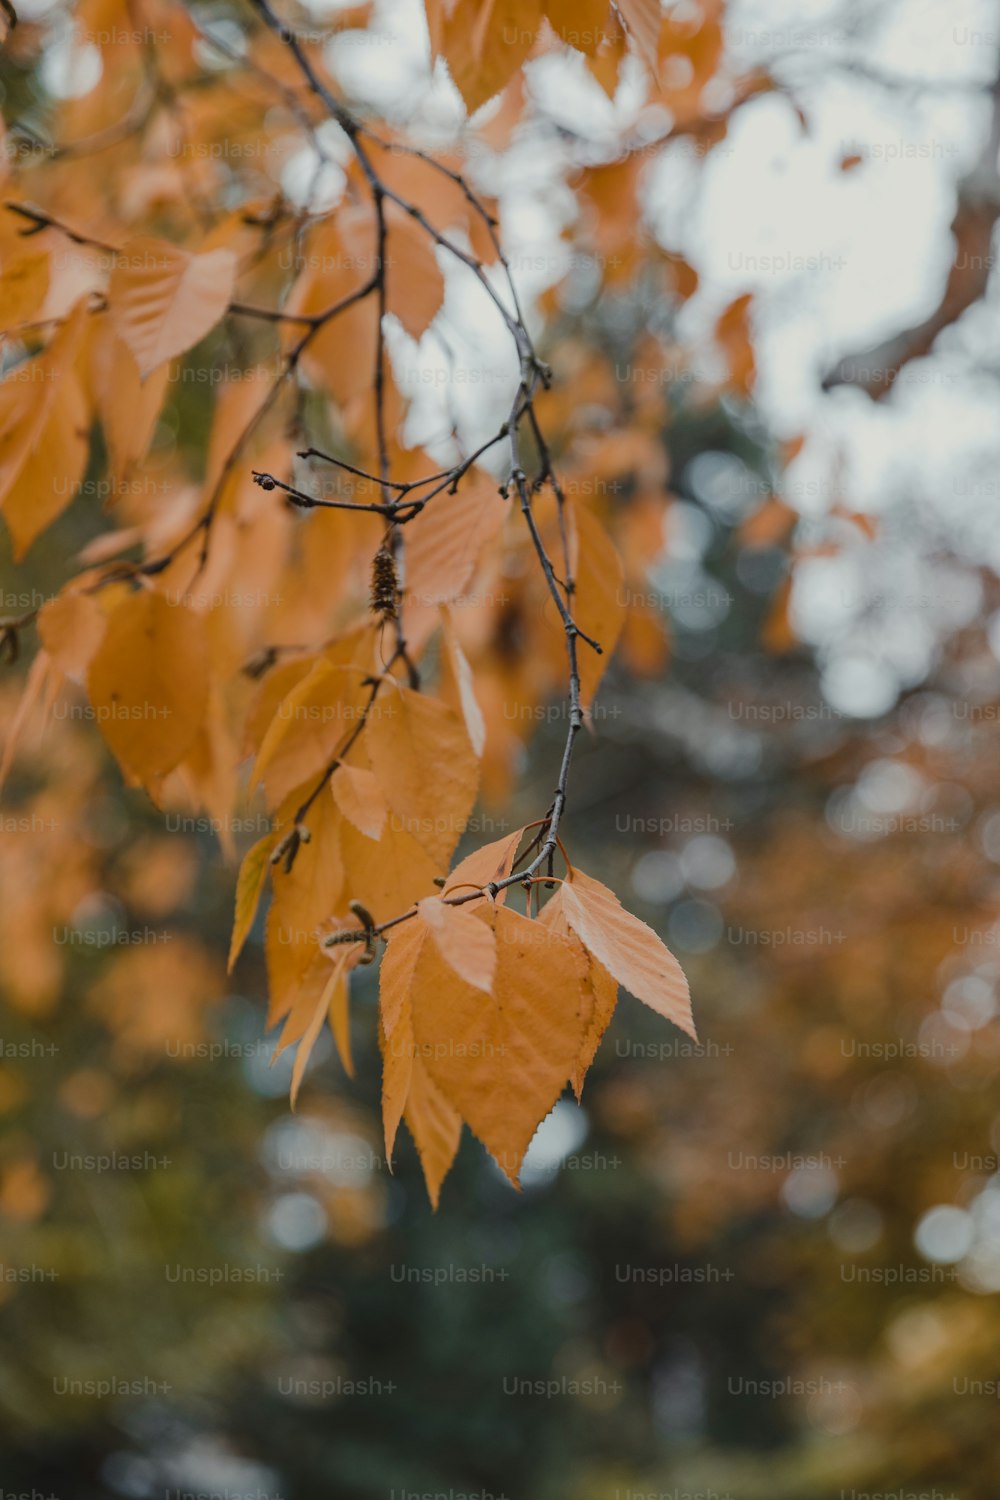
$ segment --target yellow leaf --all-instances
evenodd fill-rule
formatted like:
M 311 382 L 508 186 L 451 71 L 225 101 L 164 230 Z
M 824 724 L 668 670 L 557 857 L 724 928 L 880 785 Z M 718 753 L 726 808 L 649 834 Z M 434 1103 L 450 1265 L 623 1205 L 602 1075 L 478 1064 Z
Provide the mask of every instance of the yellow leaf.
M 291 870 L 286 872 L 280 864 L 272 866 L 272 900 L 267 922 L 265 943 L 269 996 L 268 1025 L 272 1025 L 295 1008 L 308 973 L 317 958 L 318 943 L 327 919 L 334 915 L 344 890 L 344 868 L 340 850 L 340 816 L 327 789 L 308 812 L 309 842 L 300 845 Z M 287 817 L 278 816 L 279 834 L 284 832 L 292 812 L 286 809 Z M 299 789 L 288 798 L 294 804 L 303 796 Z
M 581 1098 L 585 1077 L 596 1055 L 603 1037 L 613 1017 L 617 1004 L 619 986 L 617 981 L 592 954 L 587 954 L 589 960 L 587 984 L 585 988 L 585 1012 L 586 1020 L 583 1044 L 570 1080 L 577 1098 Z
M 464 907 L 449 904 L 436 897 L 427 897 L 418 903 L 416 920 L 424 924 L 446 963 L 465 982 L 487 993 L 491 993 L 496 969 L 496 939 L 493 929 Z
M 347 979 L 347 970 L 340 965 L 339 959 L 334 958 L 335 970 L 327 984 L 328 1010 L 329 1022 L 341 1062 L 348 1076 L 354 1078 L 354 1067 L 350 1036 L 349 997 L 349 985 Z M 352 954 L 350 958 L 352 964 L 356 960 Z M 361 948 L 355 950 L 356 955 L 360 953 Z M 328 951 L 336 955 L 336 949 Z
M 91 357 L 92 379 L 97 410 L 105 437 L 110 471 L 116 481 L 123 480 L 130 468 L 144 457 L 150 444 L 165 397 L 170 373 L 166 363 L 143 382 L 134 356 L 129 347 L 117 334 L 109 319 L 104 317 L 94 340 Z
M 19 561 L 36 537 L 67 508 L 78 492 L 88 457 L 89 425 L 86 404 L 74 367 L 86 313 L 81 302 L 54 336 L 44 353 L 16 367 L 0 383 L 0 500 L 14 544 L 15 559 Z
M 482 712 L 476 697 L 472 671 L 457 636 L 449 609 L 444 605 L 441 610 L 443 622 L 443 633 L 446 652 L 446 661 L 453 677 L 470 742 L 477 756 L 482 757 L 486 739 L 486 727 Z
M 39 315 L 48 292 L 50 260 L 48 252 L 35 249 L 20 248 L 5 257 L 0 278 L 0 331 L 6 332 L 29 322 Z
M 377 842 L 381 837 L 388 814 L 388 809 L 373 773 L 369 770 L 342 764 L 334 772 L 331 783 L 334 799 L 344 817 L 365 836 Z
M 520 827 L 513 832 L 474 851 L 456 865 L 448 876 L 444 894 L 459 893 L 468 885 L 484 888 L 491 883 L 503 880 L 511 873 L 517 849 L 526 830 Z M 506 898 L 506 890 L 497 893 L 497 903 L 502 904 Z
M 197 256 L 165 241 L 141 235 L 128 241 L 116 259 L 109 281 L 108 304 L 114 328 L 133 354 L 142 380 L 167 361 L 191 349 L 221 320 L 232 298 L 237 261 L 231 251 L 220 248 Z
M 627 32 L 639 53 L 655 72 L 658 60 L 658 43 L 664 16 L 661 0 L 617 0 L 617 7 Z
M 616 1009 L 618 994 L 618 982 L 592 954 L 586 951 L 576 934 L 571 931 L 566 920 L 562 893 L 565 888 L 564 884 L 541 911 L 538 920 L 554 931 L 570 938 L 581 950 L 586 968 L 586 979 L 581 991 L 581 1013 L 584 1019 L 584 1034 L 581 1050 L 569 1079 L 579 1102 L 585 1078 Z
M 380 1028 L 380 1043 L 383 1060 L 382 1106 L 386 1156 L 390 1164 L 400 1120 L 404 1118 L 416 1145 L 432 1206 L 437 1209 L 441 1185 L 457 1153 L 462 1127 L 461 1117 L 434 1082 L 416 1051 L 408 999 L 395 1034 L 390 1040 Z
M 455 5 L 441 27 L 441 50 L 446 59 L 452 77 L 471 113 L 502 89 L 532 52 L 543 17 L 541 0 L 466 0 L 463 4 Z
M 570 881 L 565 881 L 559 894 L 565 919 L 590 953 L 633 995 L 697 1040 L 687 981 L 677 961 L 653 930 L 623 908 L 609 889 L 575 869 Z
M 361 833 L 350 823 L 342 820 L 340 841 L 346 872 L 345 899 L 357 900 L 380 922 L 398 916 L 431 890 L 439 868 L 419 842 L 388 818 L 377 843 Z
M 40 610 L 37 625 L 40 640 L 59 670 L 74 682 L 81 683 L 85 680 L 86 672 L 104 634 L 106 618 L 99 602 L 93 595 L 67 590 L 46 603 Z
M 389 310 L 395 314 L 408 334 L 418 340 L 428 328 L 441 307 L 444 294 L 444 279 L 436 258 L 433 244 L 426 232 L 412 217 L 390 202 L 387 206 L 387 227 L 390 253 L 386 281 Z
M 359 956 L 347 945 L 342 945 L 336 952 L 331 973 L 323 986 L 307 1026 L 299 1041 L 293 1068 L 290 1097 L 291 1106 L 294 1111 L 305 1069 L 325 1018 L 332 1005 L 337 1003 L 336 993 L 339 986 L 344 995 L 343 1005 L 346 1011 L 347 973 Z M 284 1033 L 274 1056 L 277 1057 L 287 1044 Z
M 389 931 L 386 950 L 381 959 L 379 981 L 381 1024 L 386 1038 L 391 1038 L 399 1020 L 406 1010 L 412 989 L 416 965 L 429 934 L 426 925 L 415 920 L 410 920 Z
M 273 833 L 269 833 L 256 842 L 245 854 L 241 864 L 237 882 L 234 922 L 226 972 L 231 972 L 253 924 L 268 871 L 270 854 L 277 838 Z
M 263 782 L 271 807 L 282 801 L 294 786 L 319 775 L 359 723 L 369 692 L 363 684 L 363 672 L 359 668 L 335 664 L 323 656 L 296 684 L 282 701 L 264 737 L 255 763 L 251 785 Z
M 602 654 L 597 654 L 586 642 L 578 641 L 578 661 L 581 685 L 581 698 L 584 708 L 589 707 L 618 642 L 626 616 L 624 600 L 624 573 L 621 559 L 611 539 L 599 521 L 583 505 L 573 504 L 568 509 L 570 552 L 575 583 L 572 609 L 577 625 L 602 646 Z
M 611 33 L 610 20 L 610 8 L 608 0 L 544 0 L 545 13 L 555 32 L 564 42 L 591 57 L 595 56 L 601 45 Z
M 407 598 L 416 604 L 434 606 L 452 602 L 466 589 L 483 549 L 498 536 L 508 505 L 498 493 L 496 482 L 484 475 L 470 475 L 463 480 L 453 496 L 448 490 L 436 496 L 405 528 L 405 588 Z
M 413 837 L 440 867 L 445 864 L 465 828 L 476 797 L 480 766 L 461 721 L 446 704 L 410 689 L 384 687 L 365 728 L 365 740 L 373 770 L 394 816 L 389 824 Z
M 287 311 L 308 315 L 320 313 L 369 284 L 377 265 L 374 217 L 369 204 L 344 204 L 335 215 L 318 223 L 307 241 L 308 252 L 303 258 L 303 269 L 286 303 Z M 370 385 L 373 375 L 378 311 L 374 295 L 369 295 L 349 306 L 317 333 L 302 360 L 312 380 L 327 385 L 337 402 L 344 406 Z
M 514 1182 L 533 1134 L 561 1094 L 581 1052 L 585 1026 L 580 993 L 586 974 L 578 947 L 540 923 L 503 908 L 496 909 L 497 967 L 492 997 L 457 978 L 433 944 L 425 943 L 416 963 L 411 998 L 414 1030 L 418 1051 L 434 1081 Z
M 461 1136 L 462 1122 L 460 1115 L 437 1086 L 420 1059 L 415 1057 L 404 1115 L 405 1120 L 417 1147 L 432 1207 L 437 1210 L 441 1186 L 456 1156 Z
M 715 336 L 726 357 L 729 373 L 728 384 L 740 394 L 749 398 L 756 376 L 756 361 L 752 338 L 751 318 L 753 293 L 746 293 L 736 299 L 723 310 L 715 325 Z
M 205 638 L 201 618 L 185 606 L 169 604 L 163 595 L 144 588 L 122 599 L 108 619 L 105 634 L 91 662 L 88 674 L 88 691 L 99 726 L 127 776 L 144 782 L 170 771 L 183 758 L 198 733 L 205 710 L 208 681 Z
M 401 1035 L 395 1042 L 387 1036 L 383 1026 L 379 1026 L 379 1041 L 383 1067 L 381 1103 L 386 1160 L 391 1169 L 392 1156 L 399 1124 L 402 1119 L 411 1084 L 414 1059 L 411 1022 L 408 1015 Z

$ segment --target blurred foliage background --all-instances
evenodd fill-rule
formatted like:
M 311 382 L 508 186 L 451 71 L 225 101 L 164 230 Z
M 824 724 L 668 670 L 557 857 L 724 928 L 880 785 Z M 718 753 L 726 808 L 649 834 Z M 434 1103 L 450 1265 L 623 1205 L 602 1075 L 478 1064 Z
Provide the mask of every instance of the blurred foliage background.
M 824 1500 L 880 1492 L 978 1500 L 995 1494 L 1000 1266 L 997 724 L 1000 717 L 993 504 L 950 528 L 928 514 L 904 470 L 872 540 L 849 484 L 831 465 L 817 481 L 843 502 L 834 587 L 864 605 L 818 629 L 811 609 L 830 583 L 776 455 L 790 457 L 768 410 L 684 376 L 657 433 L 675 502 L 662 558 L 650 559 L 650 594 L 670 636 L 670 664 L 653 680 L 613 667 L 574 778 L 573 850 L 666 937 L 688 971 L 703 1040 L 696 1048 L 625 997 L 577 1107 L 565 1099 L 537 1137 L 518 1195 L 467 1137 L 438 1214 L 431 1214 L 408 1137 L 391 1173 L 381 1154 L 373 977 L 354 1011 L 356 1080 L 346 1079 L 324 1041 L 296 1116 L 287 1111 L 289 1059 L 270 1069 L 259 930 L 231 982 L 224 970 L 234 875 L 206 821 L 158 811 L 123 786 L 82 707 L 65 702 L 58 734 L 27 725 L 0 814 L 0 976 L 5 996 L 0 1054 L 0 1400 L 4 1488 L 86 1500 L 206 1494 L 313 1500 L 434 1492 L 560 1500 L 697 1495 L 716 1500 Z M 667 312 L 642 284 L 594 297 L 584 271 L 550 307 L 552 364 L 584 345 L 624 368 Z M 98 525 L 74 508 L 15 571 L 4 556 L 5 613 L 49 599 Z M 482 809 L 486 837 L 531 818 L 551 783 L 562 733 L 544 722 L 529 746 L 514 803 Z M 830 666 L 836 653 L 899 672 L 885 701 L 854 702 Z M 971 337 L 968 379 L 990 380 L 988 298 Z M 850 392 L 830 422 L 873 424 Z M 184 386 L 173 401 L 177 430 L 198 431 Z M 986 473 L 999 437 L 995 415 L 979 436 Z M 235 837 L 241 851 L 263 830 L 252 810 Z M 2 686 L 8 723 L 20 698 L 16 670 Z M 7 87 L 29 91 L 31 71 L 10 65 Z M 942 621 L 941 596 L 965 602 Z

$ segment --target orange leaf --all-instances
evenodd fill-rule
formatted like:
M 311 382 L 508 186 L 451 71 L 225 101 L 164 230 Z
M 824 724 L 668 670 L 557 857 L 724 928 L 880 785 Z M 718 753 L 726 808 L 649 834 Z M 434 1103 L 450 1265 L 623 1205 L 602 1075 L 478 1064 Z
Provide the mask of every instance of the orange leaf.
M 299 1041 L 292 1073 L 290 1097 L 291 1108 L 295 1108 L 306 1066 L 327 1014 L 336 1006 L 340 1007 L 346 1015 L 347 974 L 360 955 L 346 944 L 337 949 L 330 975 L 323 986 L 307 1026 Z M 289 1043 L 284 1032 L 275 1054 L 275 1059 Z M 338 991 L 342 992 L 342 998 L 338 996 Z
M 437 1209 L 441 1185 L 457 1153 L 462 1127 L 461 1117 L 434 1082 L 416 1051 L 408 999 L 396 1033 L 390 1040 L 380 1029 L 380 1043 L 383 1059 L 382 1107 L 386 1157 L 390 1163 L 400 1120 L 404 1118 L 416 1145 L 432 1206 Z
M 454 495 L 447 491 L 436 496 L 405 528 L 406 596 L 415 603 L 434 606 L 454 601 L 468 585 L 482 551 L 498 534 L 507 511 L 507 504 L 498 493 L 496 482 L 484 475 L 466 476 Z
M 47 251 L 19 247 L 4 258 L 0 283 L 0 331 L 6 332 L 30 321 L 40 313 L 49 287 L 50 273 L 50 257 Z
M 378 921 L 385 921 L 406 911 L 431 889 L 439 868 L 422 846 L 392 819 L 387 819 L 378 843 L 362 834 L 349 822 L 341 822 L 340 841 L 344 865 L 348 873 L 349 888 L 345 890 L 345 898 L 359 900 Z
M 639 53 L 654 71 L 657 67 L 659 38 L 664 16 L 661 0 L 617 0 L 617 8 L 627 31 Z
M 256 842 L 246 853 L 242 861 L 237 881 L 234 922 L 226 972 L 231 972 L 253 924 L 269 867 L 269 858 L 277 837 L 270 832 Z
M 474 851 L 456 865 L 448 876 L 444 894 L 455 892 L 468 885 L 484 887 L 493 882 L 504 880 L 511 872 L 516 852 L 526 829 L 520 828 L 513 832 Z M 500 891 L 497 896 L 497 902 L 502 903 L 505 899 L 506 891 Z
M 387 224 L 390 255 L 386 280 L 389 311 L 396 315 L 407 333 L 417 340 L 428 328 L 441 307 L 444 295 L 444 278 L 436 257 L 433 244 L 421 226 L 409 215 L 399 210 L 395 204 L 389 203 L 387 207 Z
M 583 1043 L 570 1079 L 578 1101 L 581 1097 L 585 1076 L 595 1057 L 604 1034 L 612 1019 L 617 1005 L 619 983 L 592 954 L 587 952 L 567 924 L 561 894 L 564 887 L 560 886 L 559 893 L 543 908 L 538 920 L 555 931 L 570 938 L 582 950 L 587 976 L 581 994 L 581 1007 L 585 1022 Z
M 610 20 L 608 0 L 544 0 L 545 13 L 554 30 L 562 41 L 591 57 L 595 56 L 601 45 L 610 34 Z
M 486 727 L 484 718 L 476 696 L 472 670 L 456 634 L 450 611 L 446 606 L 442 606 L 443 633 L 447 664 L 454 682 L 470 742 L 477 756 L 482 757 L 486 739 Z
M 388 686 L 365 726 L 365 740 L 374 773 L 394 815 L 393 826 L 411 835 L 441 867 L 445 864 L 465 828 L 476 797 L 479 765 L 462 723 L 454 712 L 440 701 L 400 686 L 390 694 Z
M 447 904 L 437 897 L 427 897 L 418 903 L 416 919 L 424 923 L 445 962 L 465 982 L 487 993 L 491 993 L 496 969 L 496 939 L 493 930 L 473 913 L 462 906 Z
M 342 764 L 337 767 L 330 782 L 335 802 L 346 819 L 365 836 L 377 842 L 381 837 L 388 813 L 387 805 L 380 791 L 374 774 L 369 770 Z
M 466 0 L 455 6 L 443 21 L 440 44 L 452 77 L 471 114 L 500 91 L 531 53 L 543 19 L 541 0 Z
M 386 1037 L 391 1038 L 398 1022 L 409 1002 L 417 962 L 428 936 L 427 925 L 415 920 L 410 920 L 389 931 L 386 950 L 381 960 L 379 982 L 381 1023 Z
M 263 783 L 271 806 L 283 800 L 294 786 L 319 774 L 359 722 L 368 694 L 361 669 L 335 664 L 325 657 L 317 661 L 281 702 L 264 737 L 254 767 L 251 784 Z
M 437 1086 L 420 1059 L 415 1057 L 404 1117 L 418 1150 L 429 1196 L 434 1210 L 438 1208 L 441 1186 L 456 1156 L 461 1136 L 462 1118 Z
M 237 260 L 230 250 L 218 249 L 195 256 L 170 243 L 142 235 L 128 241 L 116 259 L 109 281 L 108 296 L 109 311 L 117 333 L 134 355 L 142 380 L 168 360 L 180 355 L 199 343 L 224 316 L 233 293 Z
M 584 1025 L 579 994 L 586 975 L 577 945 L 541 925 L 503 907 L 496 910 L 497 968 L 492 997 L 458 979 L 431 944 L 425 944 L 416 962 L 412 995 L 413 1028 L 419 1052 L 435 1082 L 491 1153 L 509 1178 L 516 1182 L 521 1160 L 539 1123 L 554 1106 L 575 1066 L 583 1043 Z
M 14 368 L 0 383 L 0 500 L 14 544 L 15 560 L 20 560 L 36 538 L 67 508 L 78 492 L 87 461 L 89 445 L 89 423 L 85 400 L 74 367 L 86 313 L 82 301 L 54 336 L 43 354 Z
M 281 1019 L 294 1008 L 309 971 L 317 956 L 317 945 L 325 923 L 338 906 L 344 889 L 344 868 L 338 835 L 341 820 L 329 791 L 318 797 L 309 814 L 310 842 L 301 844 L 290 872 L 279 865 L 272 867 L 272 897 L 265 942 L 269 988 L 268 1026 Z M 292 813 L 286 806 L 287 817 L 279 817 L 279 829 L 283 832 Z M 289 804 L 301 801 L 301 790 L 290 794 Z
M 91 595 L 69 590 L 47 602 L 40 610 L 37 625 L 40 640 L 55 664 L 68 677 L 79 684 L 84 681 L 88 665 L 96 652 L 104 633 L 106 617 L 97 599 Z
M 109 616 L 104 637 L 91 662 L 88 675 L 88 691 L 99 726 L 127 776 L 144 782 L 170 771 L 183 757 L 199 732 L 207 698 L 207 659 L 201 618 L 185 606 L 169 604 L 164 596 L 144 588 L 122 600 Z
M 651 928 L 623 908 L 609 889 L 578 870 L 574 870 L 571 880 L 564 882 L 559 895 L 565 920 L 587 949 L 633 995 L 697 1040 L 691 1009 L 687 981 L 677 961 Z
M 399 1124 L 402 1119 L 411 1084 L 414 1060 L 411 1019 L 407 1012 L 405 1024 L 395 1042 L 387 1036 L 383 1025 L 379 1025 L 379 1042 L 383 1066 L 381 1102 L 386 1161 L 390 1166 Z
M 165 397 L 170 373 L 168 365 L 164 364 L 142 383 L 134 354 L 118 335 L 108 319 L 104 317 L 93 342 L 91 359 L 94 396 L 108 451 L 109 467 L 116 481 L 121 481 L 132 466 L 144 457 L 150 444 Z
M 749 396 L 756 376 L 756 362 L 751 336 L 751 324 L 750 320 L 753 294 L 747 293 L 734 300 L 723 312 L 718 319 L 715 328 L 715 336 L 726 357 L 729 370 L 729 383 L 734 390 L 745 396 Z

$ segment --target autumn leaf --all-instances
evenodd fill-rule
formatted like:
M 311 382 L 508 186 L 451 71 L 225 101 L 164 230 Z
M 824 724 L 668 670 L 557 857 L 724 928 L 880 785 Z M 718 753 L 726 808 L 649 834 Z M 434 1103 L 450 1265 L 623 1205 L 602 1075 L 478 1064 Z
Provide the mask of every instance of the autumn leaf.
M 429 605 L 448 604 L 463 594 L 474 573 L 477 563 L 485 548 L 497 537 L 508 509 L 495 484 L 484 476 L 472 476 L 452 493 L 448 491 L 436 496 L 406 528 L 406 594 L 414 603 Z
M 116 257 L 109 282 L 108 304 L 115 331 L 132 352 L 142 380 L 167 361 L 183 353 L 201 341 L 222 318 L 232 298 L 237 261 L 229 250 L 217 249 L 195 256 L 172 244 L 145 235 L 130 239 Z
M 106 616 L 98 600 L 92 595 L 71 589 L 42 605 L 38 618 L 39 638 L 56 666 L 73 681 L 81 684 L 85 681 L 87 669 L 104 635 Z
M 677 961 L 650 927 L 624 909 L 611 891 L 579 870 L 574 870 L 571 877 L 562 884 L 558 897 L 566 923 L 577 934 L 584 946 L 625 989 L 697 1040 L 691 1009 L 687 981 Z
M 617 1004 L 619 986 L 617 981 L 592 953 L 588 952 L 570 927 L 566 919 L 561 886 L 559 894 L 547 903 L 537 919 L 555 932 L 570 939 L 579 949 L 586 974 L 580 997 L 581 1011 L 584 1021 L 584 1033 L 580 1051 L 570 1078 L 576 1097 L 580 1100 L 586 1075 L 596 1055 L 603 1037 L 613 1017 Z
M 542 0 L 469 0 L 446 13 L 441 33 L 441 49 L 452 77 L 471 113 L 500 91 L 532 51 L 543 19 Z
M 470 743 L 477 756 L 482 756 L 486 740 L 486 723 L 476 696 L 473 672 L 459 640 L 450 611 L 447 607 L 442 607 L 443 633 L 445 649 L 445 660 L 461 709 Z
M 753 301 L 753 293 L 747 293 L 734 300 L 720 315 L 715 325 L 715 336 L 726 358 L 729 374 L 729 383 L 735 391 L 745 396 L 750 396 L 756 374 L 756 360 L 751 335 L 751 313 Z
M 336 769 L 331 779 L 331 787 L 335 802 L 343 815 L 360 833 L 377 842 L 381 837 L 388 814 L 388 808 L 373 771 L 341 763 Z
M 658 43 L 664 16 L 661 0 L 616 0 L 617 8 L 621 16 L 628 34 L 633 41 L 638 52 L 654 71 L 657 63 Z
M 145 783 L 171 770 L 183 757 L 197 735 L 205 707 L 208 679 L 203 627 L 198 616 L 186 606 L 170 604 L 162 594 L 142 588 L 121 601 L 108 618 L 104 636 L 90 664 L 87 680 L 92 709 L 101 730 L 128 778 Z
M 416 966 L 429 935 L 426 923 L 409 921 L 391 930 L 388 937 L 386 949 L 381 961 L 379 978 L 380 990 L 380 1016 L 382 1028 L 387 1038 L 392 1037 L 400 1017 L 406 1013 L 413 985 Z
M 319 941 L 329 917 L 343 907 L 345 873 L 338 835 L 342 821 L 328 788 L 313 806 L 309 841 L 300 846 L 290 869 L 272 863 L 272 897 L 266 925 L 265 944 L 269 996 L 268 1025 L 272 1025 L 294 1010 L 309 971 L 316 961 Z M 294 790 L 277 816 L 278 836 L 286 832 L 301 793 Z M 325 988 L 326 976 L 320 969 L 320 980 L 313 988 Z
M 266 788 L 270 805 L 274 806 L 284 798 L 292 787 L 320 773 L 331 760 L 338 746 L 347 740 L 360 723 L 368 694 L 361 669 L 337 664 L 325 657 L 315 663 L 280 703 L 262 742 L 254 765 L 252 784 L 262 783 Z
M 120 481 L 146 455 L 168 390 L 169 367 L 165 362 L 141 382 L 136 358 L 128 344 L 119 335 L 106 315 L 92 342 L 91 365 L 95 402 L 107 444 L 111 473 Z
M 417 1147 L 430 1201 L 435 1211 L 439 1204 L 441 1186 L 456 1156 L 461 1136 L 462 1118 L 437 1086 L 420 1058 L 414 1060 L 404 1115 L 404 1119 Z
M 546 17 L 561 40 L 590 57 L 596 56 L 602 43 L 610 33 L 610 8 L 608 0 L 543 0 Z
M 441 1185 L 455 1158 L 461 1137 L 462 1118 L 434 1082 L 416 1051 L 409 1001 L 391 1040 L 380 1027 L 379 1038 L 383 1061 L 382 1107 L 386 1158 L 391 1164 L 399 1123 L 404 1118 L 417 1149 L 432 1207 L 438 1209 Z
M 276 841 L 275 834 L 267 834 L 255 843 L 246 853 L 241 864 L 237 882 L 234 920 L 227 966 L 227 972 L 231 972 L 246 940 L 254 921 L 269 868 L 270 855 Z
M 445 885 L 445 894 L 462 892 L 468 886 L 485 887 L 492 883 L 504 880 L 511 874 L 515 856 L 525 830 L 520 828 L 500 839 L 483 846 L 471 853 L 456 865 L 447 878 Z M 498 902 L 504 902 L 506 891 L 500 891 L 496 898 Z
M 78 492 L 87 461 L 89 442 L 89 421 L 86 402 L 74 367 L 84 329 L 85 308 L 81 302 L 57 331 L 42 354 L 13 368 L 0 383 L 0 504 L 13 541 L 15 560 L 20 560 L 37 537 L 70 505 Z
M 470 911 L 435 897 L 428 897 L 417 904 L 417 919 L 425 925 L 445 962 L 465 982 L 487 993 L 491 993 L 496 969 L 496 940 L 493 930 Z
M 419 339 L 426 331 L 442 306 L 445 286 L 444 277 L 435 254 L 434 246 L 413 217 L 399 209 L 397 205 L 390 202 L 387 206 L 388 230 L 397 249 L 396 258 L 387 278 L 389 310 L 397 316 L 406 332 L 414 339 Z
M 377 842 L 364 835 L 345 819 L 341 820 L 340 841 L 343 862 L 350 875 L 349 898 L 358 901 L 379 921 L 388 920 L 405 912 L 433 887 L 439 868 L 425 850 L 405 829 L 395 826 L 396 820 L 389 816 Z
M 7 332 L 29 322 L 39 314 L 48 291 L 50 280 L 50 257 L 48 252 L 26 247 L 20 247 L 12 253 L 5 256 L 0 271 L 0 331 Z
M 317 988 L 319 992 L 307 1024 L 300 1037 L 294 1037 L 295 1015 L 290 1017 L 274 1054 L 275 1060 L 294 1040 L 298 1042 L 292 1075 L 290 1097 L 291 1108 L 295 1108 L 307 1064 L 320 1033 L 324 1021 L 331 1013 L 337 1017 L 334 1031 L 345 1067 L 351 1073 L 349 1045 L 346 1040 L 346 1016 L 348 975 L 358 958 L 358 952 L 347 944 L 334 950 L 335 955 L 330 965 L 321 954 L 317 966 L 320 972 Z
M 579 995 L 586 974 L 576 945 L 541 925 L 505 908 L 496 908 L 497 969 L 491 997 L 458 978 L 433 945 L 424 943 L 415 965 L 411 1000 L 415 1040 L 432 1078 L 513 1182 L 535 1130 L 560 1096 L 580 1054 L 585 1030 Z
M 446 862 L 462 834 L 475 801 L 479 772 L 478 761 L 462 722 L 447 705 L 424 694 L 399 686 L 387 690 L 365 726 L 365 743 L 376 778 L 400 829 L 411 835 L 440 866 Z

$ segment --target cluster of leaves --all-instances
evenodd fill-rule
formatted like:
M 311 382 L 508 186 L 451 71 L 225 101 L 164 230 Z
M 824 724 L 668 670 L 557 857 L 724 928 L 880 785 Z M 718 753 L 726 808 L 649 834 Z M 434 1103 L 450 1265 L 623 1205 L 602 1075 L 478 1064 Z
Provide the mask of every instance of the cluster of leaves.
M 157 805 L 202 808 L 229 829 L 246 758 L 274 825 L 242 860 L 231 961 L 235 961 L 270 879 L 267 949 L 271 1023 L 284 1022 L 280 1047 L 298 1044 L 292 1096 L 327 1017 L 349 1069 L 348 975 L 385 940 L 381 1023 L 387 1146 L 404 1118 L 417 1141 L 434 1200 L 467 1122 L 513 1180 L 534 1130 L 570 1080 L 578 1091 L 623 986 L 693 1036 L 686 982 L 670 952 L 607 889 L 570 865 L 556 878 L 571 759 L 607 660 L 618 644 L 634 670 L 657 673 L 666 656 L 662 624 L 641 590 L 667 507 L 662 392 L 653 381 L 622 398 L 605 363 L 572 351 L 561 391 L 537 351 L 502 244 L 497 204 L 470 181 L 476 122 L 452 152 L 434 156 L 342 102 L 316 36 L 290 28 L 261 0 L 241 19 L 239 46 L 162 0 L 126 8 L 83 0 L 74 24 L 99 47 L 100 81 L 53 111 L 51 144 L 28 115 L 8 121 L 21 155 L 10 164 L 0 238 L 6 373 L 0 384 L 0 501 L 18 558 L 83 494 L 110 493 L 117 522 L 83 549 L 83 571 L 37 611 L 2 622 L 10 650 L 33 623 L 40 638 L 19 720 L 78 686 L 129 783 L 144 786 Z M 719 139 L 727 116 L 706 111 L 702 95 L 722 64 L 720 5 L 703 5 L 695 19 L 667 16 L 656 0 L 587 4 L 441 5 L 427 6 L 429 37 L 470 111 L 502 91 L 501 111 L 480 128 L 501 142 L 528 108 L 520 65 L 541 51 L 572 46 L 611 93 L 631 49 L 678 132 Z M 405 437 L 406 406 L 387 347 L 390 328 L 420 340 L 447 299 L 447 266 L 472 277 L 510 339 L 517 367 L 504 420 L 471 450 L 454 432 L 428 452 Z M 578 191 L 589 212 L 580 232 L 611 287 L 643 260 L 674 300 L 691 294 L 694 273 L 635 232 L 644 144 L 618 161 L 586 169 Z M 503 795 L 537 706 L 565 692 L 566 741 L 554 797 L 537 822 L 447 868 L 479 794 Z M 345 188 L 333 208 L 294 204 L 280 187 L 280 166 L 306 142 L 317 180 L 332 167 L 329 125 L 338 127 Z M 722 314 L 716 332 L 729 386 L 745 394 L 754 375 L 746 296 Z M 96 203 L 78 162 L 97 153 L 111 165 Z M 618 408 L 621 430 L 577 416 L 581 398 Z M 205 409 L 184 388 L 210 374 L 213 400 L 205 454 Z M 19 27 L 14 55 L 29 63 L 44 31 Z M 730 79 L 729 110 L 765 84 Z M 651 338 L 639 356 L 654 369 L 664 350 Z M 607 504 L 606 488 L 628 489 L 628 504 Z M 512 889 L 526 893 L 524 914 L 508 904 Z

